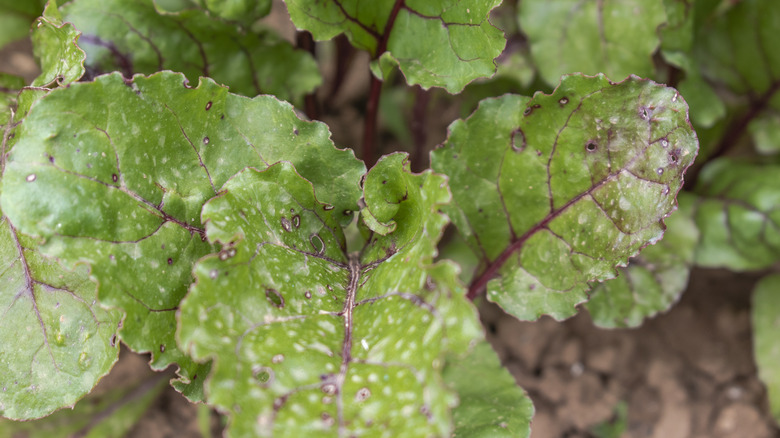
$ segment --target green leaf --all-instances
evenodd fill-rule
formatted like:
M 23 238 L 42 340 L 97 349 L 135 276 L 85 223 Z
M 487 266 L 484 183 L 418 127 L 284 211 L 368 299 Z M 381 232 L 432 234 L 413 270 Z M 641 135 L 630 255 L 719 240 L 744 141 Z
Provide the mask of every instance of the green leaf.
M 457 392 L 460 402 L 453 412 L 455 428 L 452 438 L 527 438 L 531 431 L 530 423 L 534 413 L 534 407 L 531 400 L 515 382 L 514 378 L 501 364 L 496 354 L 488 342 L 482 341 L 464 358 L 450 357 L 447 361 L 444 372 L 444 379 Z
M 688 121 L 686 104 L 675 90 L 636 77 L 615 85 L 602 76 L 590 77 L 576 75 L 564 77 L 552 95 L 537 94 L 533 99 L 512 95 L 482 101 L 479 109 L 466 120 L 454 122 L 445 145 L 432 153 L 432 169 L 450 176 L 454 205 L 445 209 L 482 261 L 482 270 L 470 287 L 471 297 L 480 292 L 487 282 L 488 297 L 519 319 L 534 319 L 545 313 L 562 319 L 574 314 L 574 306 L 587 300 L 588 282 L 615 277 L 615 266 L 623 265 L 641 248 L 662 238 L 663 220 L 671 211 L 682 182 L 681 174 L 692 162 L 697 150 L 696 137 Z
M 759 376 L 767 388 L 770 407 L 771 412 L 775 419 L 780 420 L 780 376 L 777 365 L 780 360 L 780 343 L 776 342 L 780 334 L 780 275 L 775 274 L 763 278 L 756 286 L 753 293 L 752 313 L 753 347 Z
M 41 256 L 34 240 L 20 235 L 6 216 L 0 218 L 0 255 L 4 268 L 0 277 L 3 285 L 0 289 L 0 370 L 0 415 L 7 418 L 23 420 L 43 417 L 62 407 L 71 406 L 92 389 L 115 363 L 118 352 L 115 334 L 120 318 L 118 312 L 104 310 L 96 304 L 95 284 L 88 280 L 87 269 L 82 266 L 73 272 L 65 271 L 54 262 Z
M 369 52 L 378 62 L 373 63 L 372 69 L 377 76 L 385 78 L 395 66 L 399 67 L 409 85 L 419 84 L 426 89 L 433 86 L 446 88 L 449 93 L 458 93 L 472 80 L 493 75 L 495 71 L 494 59 L 502 52 L 505 44 L 503 33 L 488 21 L 490 11 L 500 4 L 500 0 L 473 0 L 432 2 L 423 0 L 398 1 L 382 0 L 363 2 L 356 0 L 335 1 L 288 0 L 287 5 L 291 19 L 297 27 L 310 31 L 316 40 L 328 40 L 343 32 L 355 47 Z
M 272 94 L 284 100 L 296 101 L 320 85 L 321 79 L 316 63 L 309 53 L 295 50 L 291 45 L 269 31 L 254 33 L 239 32 L 235 25 L 215 18 L 200 10 L 185 10 L 178 13 L 161 13 L 156 10 L 152 0 L 125 1 L 121 0 L 75 0 L 62 8 L 65 20 L 73 23 L 83 34 L 80 41 L 81 46 L 87 53 L 86 65 L 94 74 L 119 70 L 128 78 L 134 73 L 150 74 L 164 69 L 183 72 L 193 83 L 199 76 L 211 77 L 218 82 L 229 86 L 233 92 L 249 96 L 260 94 Z
M 474 308 L 464 299 L 454 264 L 430 265 L 445 218 L 436 213 L 439 203 L 449 198 L 443 177 L 428 173 L 409 175 L 404 157 L 398 154 L 383 158 L 366 177 L 364 195 L 379 194 L 388 203 L 397 202 L 396 230 L 384 236 L 375 233 L 360 254 L 346 254 L 344 235 L 335 214 L 316 199 L 310 183 L 300 177 L 289 163 L 275 164 L 262 173 L 249 168 L 227 182 L 219 196 L 205 205 L 203 213 L 209 239 L 223 244 L 221 253 L 202 259 L 195 267 L 197 282 L 181 306 L 179 336 L 182 346 L 199 360 L 214 359 L 214 369 L 207 383 L 208 400 L 231 417 L 228 436 L 253 436 L 449 436 L 451 425 L 449 411 L 455 400 L 442 381 L 441 372 L 446 351 L 465 352 L 473 338 L 481 334 Z M 388 188 L 375 173 L 399 178 Z
M 644 320 L 669 309 L 678 299 L 687 286 L 690 269 L 693 263 L 695 250 L 699 239 L 699 233 L 693 218 L 693 206 L 695 197 L 682 192 L 678 198 L 679 205 L 677 210 L 666 219 L 667 228 L 663 240 L 646 248 L 636 257 L 631 259 L 628 266 L 621 269 L 618 277 L 593 287 L 590 298 L 586 306 L 596 326 L 608 328 L 623 327 L 638 327 Z
M 0 0 L 0 48 L 13 41 L 27 37 L 30 31 L 30 27 L 33 22 L 42 12 L 44 8 L 45 0 Z
M 561 0 L 552 2 L 544 0 L 524 0 L 519 6 L 519 19 L 522 31 L 528 36 L 533 57 L 543 79 L 554 86 L 562 74 L 573 72 L 588 74 L 603 73 L 614 79 L 622 79 L 632 74 L 646 77 L 652 75 L 654 71 L 652 56 L 659 44 L 657 29 L 667 21 L 662 0 Z
M 69 265 L 84 263 L 91 265 L 91 274 L 99 283 L 101 304 L 122 308 L 127 314 L 120 336 L 135 351 L 152 353 L 152 368 L 161 369 L 176 361 L 186 384 L 200 374 L 200 382 L 208 369 L 194 363 L 177 348 L 174 336 L 176 310 L 192 279 L 191 270 L 195 260 L 215 250 L 205 240 L 200 214 L 203 205 L 230 176 L 247 166 L 263 168 L 284 158 L 298 165 L 299 171 L 313 181 L 320 197 L 329 203 L 338 220 L 348 220 L 360 195 L 357 181 L 365 166 L 350 152 L 335 149 L 323 124 L 300 121 L 291 106 L 266 95 L 250 99 L 231 94 L 210 80 L 203 80 L 196 89 L 186 88 L 184 75 L 167 72 L 147 77 L 137 76 L 129 84 L 118 74 L 99 77 L 92 83 L 72 84 L 69 88 L 54 90 L 36 105 L 17 131 L 18 142 L 11 153 L 3 179 L 2 206 L 23 232 L 48 238 L 42 250 Z M 184 390 L 197 398 L 198 389 Z
M 34 53 L 40 64 L 42 72 L 32 83 L 32 87 L 41 87 L 48 86 L 54 83 L 63 86 L 80 79 L 85 71 L 83 64 L 87 54 L 77 45 L 80 34 L 71 23 L 63 23 L 61 15 L 58 10 L 56 0 L 49 0 L 42 16 L 38 18 L 33 26 L 32 38 Z
M 272 0 L 196 0 L 201 6 L 206 8 L 210 13 L 216 16 L 229 21 L 236 21 L 248 26 L 265 16 L 270 12 L 272 4 Z
M 15 422 L 4 420 L 0 421 L 0 435 L 5 437 L 24 438 L 71 438 L 75 437 L 98 438 L 126 436 L 155 399 L 166 386 L 166 374 L 161 374 L 157 377 L 145 382 L 123 382 L 108 390 L 102 391 L 98 388 L 78 403 L 73 410 L 64 410 L 42 419 L 29 422 Z
M 3 73 L 0 73 L 0 129 L 4 132 L 9 128 L 12 121 L 16 105 L 17 97 L 19 91 L 24 85 L 24 80 L 20 77 L 15 76 Z M 5 146 L 5 137 L 3 143 Z
M 756 149 L 760 154 L 771 155 L 776 154 L 780 152 L 780 114 L 776 113 L 768 114 L 765 113 L 750 122 L 748 126 L 748 130 L 754 140 Z
M 780 200 L 780 184 L 777 177 L 780 171 L 780 166 L 773 164 L 754 164 L 728 159 L 721 159 L 710 163 L 700 173 L 696 193 L 701 196 L 695 207 L 695 221 L 701 233 L 701 241 L 696 251 L 696 264 L 705 267 L 724 267 L 734 270 L 762 269 L 780 260 L 780 211 L 776 208 Z

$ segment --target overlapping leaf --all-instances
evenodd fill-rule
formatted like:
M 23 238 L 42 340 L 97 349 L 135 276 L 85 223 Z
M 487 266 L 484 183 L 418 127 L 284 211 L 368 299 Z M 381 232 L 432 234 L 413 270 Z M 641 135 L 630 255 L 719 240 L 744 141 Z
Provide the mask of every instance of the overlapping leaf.
M 491 76 L 495 71 L 494 59 L 502 52 L 505 42 L 501 31 L 490 24 L 488 20 L 489 12 L 501 3 L 497 0 L 476 0 L 431 2 L 423 0 L 386 0 L 367 2 L 356 0 L 332 0 L 322 1 L 300 0 L 288 0 L 287 5 L 291 18 L 297 27 L 309 30 L 317 40 L 326 40 L 344 32 L 355 47 L 369 51 L 380 62 L 372 66 L 378 76 L 386 77 L 389 71 L 397 65 L 405 76 L 408 84 L 419 84 L 425 88 L 433 86 L 443 87 L 452 93 L 460 92 L 471 80 L 481 77 Z
M 696 251 L 695 264 L 706 267 L 724 267 L 734 270 L 758 269 L 769 266 L 780 259 L 780 185 L 778 178 L 780 166 L 771 164 L 759 165 L 727 159 L 711 162 L 701 173 L 696 191 L 702 197 L 696 202 L 694 218 L 701 234 L 701 241 Z
M 42 70 L 41 74 L 31 83 L 33 87 L 49 86 L 55 82 L 60 85 L 66 85 L 80 79 L 85 71 L 83 63 L 86 56 L 83 50 L 78 46 L 79 32 L 69 23 L 63 23 L 55 0 L 50 0 L 45 9 L 42 16 L 36 20 L 32 34 L 32 38 L 34 53 L 38 59 Z
M 682 182 L 681 175 L 696 155 L 697 141 L 687 118 L 687 107 L 676 91 L 636 77 L 618 84 L 610 83 L 605 77 L 566 76 L 551 96 L 538 94 L 532 99 L 511 95 L 483 101 L 477 111 L 467 120 L 453 123 L 448 141 L 431 155 L 433 169 L 450 177 L 454 205 L 446 210 L 482 260 L 482 268 L 470 288 L 471 295 L 481 292 L 487 282 L 488 297 L 520 319 L 533 319 L 545 313 L 560 319 L 572 315 L 575 305 L 587 300 L 588 282 L 615 277 L 615 266 L 622 265 L 641 248 L 658 240 L 663 232 L 663 218 L 671 212 Z
M 554 86 L 562 74 L 576 72 L 587 74 L 603 73 L 614 79 L 622 79 L 632 74 L 646 77 L 652 75 L 654 70 L 652 56 L 659 44 L 658 28 L 666 22 L 663 0 L 569 0 L 552 2 L 544 0 L 524 0 L 519 7 L 519 18 L 521 29 L 529 38 L 532 54 L 543 79 Z
M 108 390 L 95 390 L 77 404 L 73 410 L 62 410 L 38 421 L 20 422 L 0 420 L 0 436 L 18 438 L 101 438 L 126 436 L 155 399 L 166 386 L 165 373 L 147 382 L 123 382 Z
M 640 325 L 644 320 L 668 309 L 676 302 L 687 286 L 690 269 L 694 261 L 695 250 L 699 240 L 699 233 L 693 219 L 693 206 L 695 197 L 682 192 L 678 198 L 679 207 L 666 221 L 667 228 L 663 238 L 660 242 L 646 248 L 636 257 L 631 259 L 629 265 L 621 269 L 618 277 L 598 285 L 591 291 L 591 297 L 586 306 L 595 324 L 602 327 L 635 327 Z
M 119 70 L 128 78 L 134 73 L 151 73 L 166 69 L 183 72 L 193 83 L 199 76 L 210 77 L 230 87 L 233 92 L 249 96 L 265 93 L 287 100 L 297 100 L 320 84 L 321 78 L 315 61 L 307 52 L 297 51 L 288 43 L 270 32 L 244 33 L 236 29 L 235 25 L 210 17 L 202 10 L 187 10 L 177 13 L 158 13 L 152 0 L 74 0 L 61 9 L 66 21 L 72 22 L 83 34 L 79 43 L 87 53 L 86 65 L 92 74 Z
M 395 154 L 380 161 L 366 179 L 364 191 L 368 207 L 376 213 L 386 207 L 394 210 L 395 230 L 385 235 L 374 234 L 361 254 L 346 254 L 345 239 L 335 214 L 315 198 L 311 185 L 284 162 L 261 172 L 249 169 L 227 182 L 222 195 L 206 204 L 203 214 L 209 240 L 222 242 L 224 250 L 199 262 L 196 268 L 197 282 L 181 306 L 179 335 L 182 345 L 197 358 L 216 360 L 207 388 L 209 401 L 230 415 L 229 436 L 448 436 L 451 427 L 449 411 L 455 400 L 442 381 L 441 372 L 446 351 L 465 352 L 471 340 L 480 333 L 473 308 L 450 286 L 457 281 L 453 264 L 429 265 L 445 219 L 435 212 L 438 204 L 449 197 L 443 178 L 429 172 L 412 176 L 402 167 L 403 157 Z M 387 174 L 397 177 L 392 181 L 384 179 Z
M 516 384 L 513 376 L 504 368 L 488 342 L 481 342 L 464 358 L 454 358 L 448 361 L 444 371 L 444 379 L 457 391 L 460 401 L 459 405 L 453 412 L 456 427 L 451 438 L 527 438 L 531 433 L 530 423 L 535 409 L 529 397 Z
M 780 421 L 780 376 L 777 365 L 780 360 L 780 344 L 778 340 L 780 333 L 780 275 L 777 274 L 763 278 L 756 287 L 753 293 L 752 314 L 753 338 L 753 348 L 759 376 L 766 386 L 772 415 Z
M 48 238 L 43 250 L 68 264 L 85 263 L 91 265 L 91 274 L 99 283 L 101 303 L 122 308 L 127 314 L 120 336 L 134 351 L 152 351 L 152 368 L 160 368 L 177 361 L 185 383 L 203 378 L 207 368 L 192 362 L 175 346 L 175 312 L 192 279 L 191 270 L 195 260 L 215 250 L 205 239 L 199 215 L 202 206 L 232 174 L 249 165 L 263 168 L 285 157 L 312 181 L 339 220 L 348 220 L 359 196 L 357 180 L 365 167 L 350 152 L 335 150 L 324 125 L 301 121 L 290 106 L 266 95 L 251 100 L 231 94 L 208 79 L 194 89 L 187 88 L 182 74 L 163 73 L 148 77 L 137 76 L 129 83 L 117 74 L 100 77 L 93 83 L 81 83 L 53 91 L 35 106 L 16 134 L 19 142 L 10 155 L 3 180 L 2 206 L 13 222 L 24 232 Z M 197 384 L 190 389 L 178 387 L 192 397 L 198 399 Z
M 115 334 L 119 321 L 119 312 L 103 310 L 96 302 L 95 284 L 88 280 L 87 270 L 83 266 L 74 272 L 65 271 L 53 261 L 40 257 L 35 240 L 20 235 L 6 217 L 0 218 L 0 257 L 3 268 L 0 278 L 3 286 L 0 290 L 0 370 L 0 416 L 15 419 L 30 419 L 43 417 L 62 407 L 71 406 L 92 389 L 100 378 L 106 374 L 116 360 L 118 352 Z
M 200 6 L 205 8 L 214 15 L 226 20 L 239 22 L 247 26 L 267 15 L 270 11 L 272 4 L 272 0 L 195 0 Z

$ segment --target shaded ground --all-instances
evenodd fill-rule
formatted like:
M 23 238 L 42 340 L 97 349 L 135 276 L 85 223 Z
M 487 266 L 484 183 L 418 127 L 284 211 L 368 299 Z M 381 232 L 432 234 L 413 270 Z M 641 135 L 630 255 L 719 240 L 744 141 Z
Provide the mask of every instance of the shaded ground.
M 530 394 L 537 409 L 532 437 L 594 437 L 588 432 L 594 425 L 611 419 L 616 405 L 623 400 L 628 407 L 626 436 L 663 438 L 690 437 L 780 437 L 780 431 L 769 413 L 765 389 L 758 379 L 753 359 L 749 313 L 751 290 L 758 276 L 700 269 L 693 273 L 690 286 L 679 303 L 668 313 L 649 321 L 642 328 L 631 330 L 605 330 L 594 327 L 586 312 L 560 324 L 546 317 L 534 324 L 515 321 L 493 306 L 484 306 L 482 313 L 493 345 L 517 380 Z

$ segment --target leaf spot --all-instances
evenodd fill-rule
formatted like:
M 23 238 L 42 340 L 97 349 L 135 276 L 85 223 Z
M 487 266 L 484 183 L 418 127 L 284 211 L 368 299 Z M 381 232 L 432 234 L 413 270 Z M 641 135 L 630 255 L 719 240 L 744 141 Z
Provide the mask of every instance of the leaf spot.
M 284 355 L 282 354 L 278 354 L 272 357 L 272 363 L 277 364 L 278 364 L 284 361 Z
M 570 100 L 566 97 L 562 97 L 559 101 L 560 106 L 562 107 L 566 105 L 569 101 Z
M 161 353 L 164 353 L 166 349 L 165 345 L 164 344 L 160 344 L 159 349 Z
M 334 425 L 335 424 L 335 420 L 334 419 L 330 414 L 326 413 L 322 413 L 321 418 L 323 422 L 326 427 L 330 427 Z
M 369 389 L 364 387 L 357 391 L 355 398 L 356 401 L 359 402 L 365 401 L 368 397 L 370 397 L 371 393 Z
M 541 105 L 539 104 L 535 104 L 528 107 L 526 107 L 523 113 L 523 115 L 527 116 L 531 114 L 535 109 L 541 108 Z
M 664 173 L 664 169 L 662 168 L 658 168 L 657 170 L 657 174 L 660 175 L 662 175 Z
M 117 182 L 118 180 L 118 175 L 116 174 L 112 174 L 112 180 L 113 182 Z
M 269 387 L 273 382 L 274 377 L 274 373 L 271 368 L 259 366 L 255 366 L 252 371 L 254 378 L 260 386 L 265 387 Z
M 210 108 L 212 107 L 212 101 L 208 101 L 205 107 L 206 112 L 207 111 L 211 109 Z
M 334 206 L 329 204 L 325 204 L 323 207 L 323 210 L 328 211 L 333 210 Z
M 27 182 L 32 182 L 36 180 L 36 174 L 31 174 L 27 176 L 26 179 Z
M 288 232 L 292 231 L 292 227 L 290 222 L 286 217 L 282 216 L 280 222 L 281 220 L 281 225 L 284 230 L 284 231 Z
M 278 308 L 284 308 L 285 302 L 283 297 L 280 292 L 272 288 L 266 288 L 266 297 L 269 302 L 274 306 Z
M 333 383 L 328 383 L 321 386 L 321 390 L 324 394 L 329 395 L 334 395 L 336 392 L 336 387 Z
M 208 136 L 207 136 L 203 138 L 203 143 L 206 144 L 206 145 L 210 143 L 210 140 Z
M 216 279 L 218 276 L 218 271 L 215 269 L 210 271 L 209 276 L 212 279 Z
M 299 132 L 297 128 L 293 129 L 293 134 L 296 136 L 300 135 L 299 134 Z
M 292 218 L 292 224 L 295 228 L 299 228 L 301 220 L 300 215 L 294 215 Z

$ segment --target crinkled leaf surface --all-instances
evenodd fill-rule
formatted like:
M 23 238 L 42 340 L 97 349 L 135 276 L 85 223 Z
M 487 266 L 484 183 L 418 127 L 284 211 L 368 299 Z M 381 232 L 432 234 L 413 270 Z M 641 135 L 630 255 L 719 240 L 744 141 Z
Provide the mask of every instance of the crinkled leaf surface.
M 775 164 L 755 164 L 726 159 L 721 159 L 708 164 L 700 174 L 696 191 L 701 197 L 695 205 L 695 220 L 701 234 L 701 241 L 696 250 L 696 264 L 705 267 L 724 267 L 734 270 L 760 269 L 771 265 L 780 259 L 780 178 L 780 166 Z
M 287 163 L 275 164 L 262 173 L 249 168 L 223 186 L 224 193 L 205 205 L 203 215 L 209 239 L 223 243 L 223 251 L 200 261 L 196 267 L 197 282 L 181 306 L 179 335 L 182 346 L 197 359 L 214 359 L 213 371 L 207 383 L 208 401 L 230 415 L 228 434 L 235 437 L 364 436 L 408 437 L 449 436 L 451 425 L 449 410 L 456 400 L 440 377 L 446 351 L 465 352 L 470 341 L 481 334 L 473 307 L 463 297 L 463 288 L 452 288 L 458 277 L 454 264 L 429 265 L 446 218 L 436 213 L 438 204 L 450 198 L 442 177 L 429 173 L 410 175 L 403 166 L 404 157 L 399 154 L 383 158 L 371 172 L 394 174 L 403 181 L 384 191 L 383 178 L 366 178 L 365 193 L 383 193 L 382 201 L 397 206 L 395 231 L 384 236 L 375 233 L 360 254 L 346 254 L 344 235 L 333 212 L 315 198 L 311 185 Z
M 0 420 L 0 436 L 18 438 L 101 438 L 126 436 L 155 399 L 166 386 L 165 373 L 145 382 L 123 382 L 107 391 L 94 390 L 78 403 L 73 410 L 63 410 L 36 421 L 20 422 Z
M 615 277 L 615 266 L 622 265 L 641 248 L 658 240 L 663 234 L 663 218 L 673 210 L 683 171 L 692 163 L 697 150 L 697 140 L 687 118 L 687 106 L 675 90 L 635 77 L 618 84 L 611 83 L 602 75 L 594 77 L 566 76 L 551 95 L 538 94 L 532 99 L 514 95 L 484 100 L 471 118 L 451 124 L 448 141 L 432 154 L 432 168 L 449 176 L 454 203 L 445 210 L 482 260 L 482 269 L 469 289 L 472 296 L 482 290 L 487 282 L 488 297 L 519 319 L 534 319 L 544 313 L 561 319 L 573 314 L 575 305 L 587 300 L 588 282 Z
M 4 132 L 9 129 L 13 118 L 18 92 L 24 85 L 24 80 L 20 77 L 15 76 L 3 73 L 0 73 L 0 129 Z M 5 136 L 3 138 L 4 143 L 5 145 Z
M 780 375 L 777 364 L 780 360 L 780 345 L 777 341 L 780 334 L 780 275 L 775 274 L 764 278 L 757 285 L 753 293 L 752 311 L 753 343 L 754 353 L 759 376 L 767 387 L 771 413 L 776 419 L 780 420 Z
M 249 96 L 265 93 L 273 94 L 282 99 L 293 101 L 310 92 L 322 82 L 315 60 L 309 53 L 296 50 L 288 43 L 270 32 L 247 33 L 237 30 L 235 25 L 212 17 L 202 10 L 187 10 L 177 13 L 161 13 L 156 10 L 152 0 L 75 0 L 62 8 L 65 20 L 71 22 L 83 33 L 79 44 L 87 53 L 86 65 L 92 74 L 119 70 L 128 78 L 134 73 L 148 74 L 165 69 L 182 72 L 193 82 L 200 76 L 210 77 L 218 82 L 229 86 L 233 92 Z
M 534 407 L 531 400 L 515 382 L 514 378 L 502 364 L 490 345 L 485 341 L 481 342 L 464 358 L 451 357 L 447 362 L 444 372 L 445 381 L 452 386 L 458 394 L 460 402 L 453 412 L 455 428 L 452 438 L 527 438 L 531 431 L 531 419 L 534 413 Z
M 3 268 L 0 278 L 2 285 L 0 289 L 0 370 L 0 415 L 12 419 L 31 419 L 43 417 L 62 407 L 71 406 L 93 388 L 101 377 L 106 375 L 116 360 L 118 352 L 115 334 L 119 321 L 119 312 L 105 310 L 96 304 L 95 284 L 89 281 L 86 268 L 82 266 L 73 272 L 66 271 L 55 262 L 41 256 L 33 239 L 21 235 L 6 217 L 0 218 L 0 256 Z
M 32 38 L 34 53 L 39 62 L 42 72 L 32 83 L 33 87 L 47 86 L 56 82 L 61 85 L 66 85 L 81 78 L 85 71 L 83 63 L 86 56 L 83 50 L 78 45 L 79 32 L 69 23 L 63 23 L 55 0 L 50 0 L 42 16 L 38 18 L 33 26 Z
M 678 200 L 678 210 L 668 217 L 665 223 L 667 228 L 661 241 L 644 249 L 639 255 L 631 259 L 628 266 L 620 269 L 619 277 L 595 286 L 591 292 L 591 297 L 586 306 L 595 324 L 605 328 L 626 327 L 638 327 L 645 319 L 667 310 L 676 302 L 687 286 L 690 269 L 693 263 L 695 250 L 699 239 L 699 233 L 693 218 L 693 205 L 695 197 L 686 193 L 680 193 Z
M 130 84 L 118 74 L 99 77 L 94 83 L 74 83 L 68 88 L 53 91 L 36 105 L 17 131 L 18 144 L 11 153 L 3 179 L 2 206 L 22 231 L 48 238 L 43 250 L 68 264 L 89 263 L 92 276 L 99 282 L 101 303 L 122 308 L 127 314 L 120 336 L 134 351 L 152 351 L 152 368 L 160 369 L 175 361 L 180 365 L 186 382 L 207 370 L 191 362 L 175 345 L 175 312 L 192 279 L 191 272 L 194 261 L 215 249 L 206 241 L 199 215 L 203 205 L 229 177 L 248 165 L 262 168 L 283 158 L 290 160 L 312 181 L 339 220 L 350 219 L 344 212 L 356 209 L 359 195 L 358 179 L 364 168 L 351 152 L 335 149 L 323 124 L 300 121 L 291 106 L 266 95 L 250 99 L 228 93 L 226 89 L 206 79 L 195 89 L 186 88 L 182 74 L 162 73 L 148 77 L 136 76 Z
M 555 85 L 562 74 L 576 72 L 587 74 L 603 73 L 614 79 L 622 79 L 632 74 L 646 77 L 652 75 L 654 71 L 652 56 L 659 44 L 657 30 L 666 20 L 663 0 L 524 0 L 519 6 L 519 19 L 522 31 L 527 35 L 531 45 L 531 52 L 542 77 L 548 84 Z
M 459 92 L 473 79 L 494 75 L 495 69 L 494 59 L 502 52 L 505 42 L 502 32 L 488 21 L 489 12 L 500 4 L 500 0 L 449 0 L 432 2 L 427 0 L 379 0 L 368 2 L 356 0 L 287 0 L 289 15 L 297 27 L 310 31 L 316 40 L 328 40 L 343 32 L 355 47 L 369 51 L 380 62 L 372 67 L 377 75 L 384 78 L 396 64 L 410 85 L 419 84 L 426 89 L 432 86 L 444 87 L 453 94 Z
M 24 38 L 29 35 L 30 27 L 33 22 L 42 12 L 44 8 L 45 0 L 0 0 L 0 48 L 12 41 Z

